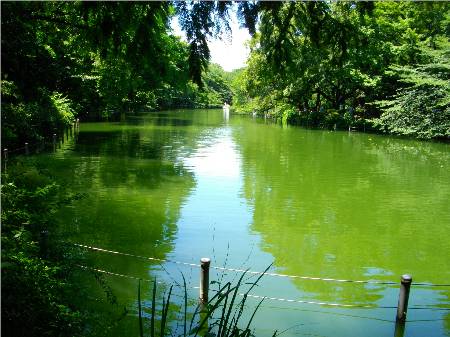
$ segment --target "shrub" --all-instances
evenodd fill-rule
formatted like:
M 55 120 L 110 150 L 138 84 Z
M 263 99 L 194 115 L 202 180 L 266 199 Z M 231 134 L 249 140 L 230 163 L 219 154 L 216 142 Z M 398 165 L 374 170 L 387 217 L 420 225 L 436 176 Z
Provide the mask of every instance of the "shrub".
M 82 314 L 70 305 L 70 301 L 75 291 L 69 281 L 73 266 L 69 259 L 67 250 L 45 237 L 40 235 L 43 230 L 50 230 L 54 232 L 56 224 L 53 220 L 53 214 L 59 206 L 69 199 L 63 197 L 60 189 L 57 185 L 49 183 L 49 179 L 42 175 L 35 168 L 21 168 L 13 178 L 5 174 L 2 177 L 2 187 L 1 191 L 2 205 L 1 219 L 2 223 L 2 281 L 1 285 L 2 291 L 1 305 L 2 309 L 2 333 L 6 336 L 72 336 L 81 335 L 82 325 Z
M 421 86 L 405 89 L 399 92 L 392 101 L 378 103 L 384 109 L 384 113 L 379 118 L 374 120 L 374 125 L 382 131 L 400 135 L 410 136 L 424 139 L 441 138 L 450 138 L 450 96 L 449 91 L 441 87 L 425 84 Z
M 2 123 L 2 141 L 3 147 L 11 148 L 20 147 L 26 142 L 36 142 L 41 140 L 46 137 L 50 137 L 55 131 L 55 129 L 62 129 L 72 123 L 75 117 L 75 112 L 72 106 L 72 102 L 61 94 L 57 92 L 51 93 L 43 89 L 38 90 L 38 93 L 34 99 L 29 101 L 25 100 L 20 94 L 14 82 L 8 81 L 2 81 L 2 101 L 1 105 L 2 109 L 1 119 Z

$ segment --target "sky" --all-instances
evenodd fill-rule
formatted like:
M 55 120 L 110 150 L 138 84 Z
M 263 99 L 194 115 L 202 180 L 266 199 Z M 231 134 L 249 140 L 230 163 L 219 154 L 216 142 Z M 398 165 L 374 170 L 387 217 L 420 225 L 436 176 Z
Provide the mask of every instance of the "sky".
M 222 40 L 218 39 L 214 40 L 209 40 L 208 43 L 211 54 L 211 62 L 219 64 L 226 71 L 232 71 L 232 70 L 244 67 L 247 58 L 249 54 L 249 49 L 246 45 L 246 42 L 250 40 L 250 36 L 247 29 L 238 27 L 239 25 L 235 17 L 232 14 L 230 25 L 232 32 L 232 37 L 229 42 L 226 37 Z M 181 30 L 176 17 L 174 17 L 171 22 L 171 26 L 175 35 L 180 37 L 186 41 L 185 34 Z

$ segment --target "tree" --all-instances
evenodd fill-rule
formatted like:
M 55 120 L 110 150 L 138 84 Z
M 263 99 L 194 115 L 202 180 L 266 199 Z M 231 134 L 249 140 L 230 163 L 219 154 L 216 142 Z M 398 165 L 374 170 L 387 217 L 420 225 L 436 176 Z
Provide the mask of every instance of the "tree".
M 279 3 L 258 3 L 252 9 L 259 17 L 259 32 L 254 34 L 248 66 L 243 77 L 249 97 L 243 110 L 270 114 L 286 122 L 325 127 L 347 127 L 369 122 L 370 118 L 378 118 L 382 111 L 376 101 L 389 99 L 397 92 L 396 99 L 406 98 L 406 87 L 411 88 L 411 74 L 416 73 L 416 79 L 430 77 L 436 70 L 430 68 L 432 62 L 429 55 L 431 51 L 437 52 L 449 49 L 439 41 L 448 37 L 450 12 L 448 3 L 403 3 L 381 2 L 369 3 L 347 2 L 341 3 L 313 2 Z M 428 93 L 435 89 L 430 88 L 416 92 L 424 99 L 423 103 L 413 106 L 421 110 L 420 114 L 430 115 L 423 110 L 426 101 L 432 111 L 444 111 L 439 118 L 432 118 L 431 124 L 438 129 L 446 128 L 448 118 L 442 105 L 446 98 L 447 87 L 439 85 L 439 99 L 436 103 Z M 384 131 L 394 130 L 386 126 L 394 120 L 384 119 Z M 441 57 L 440 70 L 447 67 L 445 59 Z M 402 109 L 407 120 L 408 109 Z M 381 118 L 375 125 L 380 128 Z M 414 137 L 419 134 L 410 132 Z M 440 130 L 436 134 L 444 135 Z
M 187 64 L 188 46 L 169 34 L 169 19 L 174 13 L 172 5 L 167 2 L 133 3 L 127 2 L 108 3 L 56 2 L 3 2 L 2 7 L 2 85 L 8 89 L 2 92 L 2 124 L 6 132 L 2 133 L 3 144 L 7 146 L 17 146 L 25 141 L 34 141 L 51 134 L 69 122 L 77 115 L 85 119 L 96 119 L 114 116 L 126 111 L 147 107 L 155 108 L 159 89 L 165 87 L 184 88 L 189 80 Z M 64 105 L 56 104 L 52 97 L 64 98 Z M 72 112 L 71 118 L 66 118 L 68 110 Z M 58 110 L 64 106 L 71 109 Z
M 429 61 L 415 67 L 409 66 L 394 66 L 389 69 L 399 77 L 399 81 L 402 85 L 390 99 L 376 102 L 383 111 L 380 117 L 374 120 L 375 125 L 383 131 L 395 134 L 411 136 L 424 139 L 439 138 L 450 139 L 450 68 L 449 57 L 450 43 L 444 39 L 434 41 L 433 49 L 421 49 L 428 53 Z

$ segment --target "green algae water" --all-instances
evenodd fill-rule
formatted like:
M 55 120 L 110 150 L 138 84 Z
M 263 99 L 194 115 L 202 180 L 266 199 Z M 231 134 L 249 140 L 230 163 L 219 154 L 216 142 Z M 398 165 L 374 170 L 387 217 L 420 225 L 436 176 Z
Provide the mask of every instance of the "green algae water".
M 197 303 L 200 270 L 194 266 L 143 259 L 136 256 L 198 264 L 201 257 L 210 257 L 212 266 L 262 271 L 271 264 L 270 273 L 340 280 L 375 280 L 394 284 L 341 282 L 294 277 L 264 276 L 252 294 L 266 297 L 253 323 L 256 336 L 272 336 L 275 330 L 287 336 L 394 336 L 396 310 L 400 275 L 411 274 L 415 283 L 450 284 L 450 148 L 448 144 L 415 141 L 362 133 L 332 132 L 281 126 L 246 117 L 224 116 L 221 110 L 183 110 L 136 115 L 120 123 L 81 123 L 79 134 L 65 141 L 55 153 L 38 155 L 40 165 L 51 172 L 57 182 L 85 196 L 58 214 L 66 239 L 72 242 L 135 255 L 127 256 L 86 249 L 84 253 L 101 270 L 148 280 L 156 278 L 162 291 L 170 285 L 182 283 L 182 275 L 186 278 L 190 303 Z M 450 336 L 450 287 L 412 285 L 404 336 Z M 108 308 L 99 306 L 98 310 L 120 311 L 126 308 L 124 318 L 104 334 L 110 336 L 138 336 L 137 303 L 137 280 L 104 273 L 103 278 L 117 297 L 117 303 Z M 241 275 L 234 271 L 211 269 L 211 281 L 236 280 Z M 174 291 L 174 312 L 171 318 L 175 326 L 183 290 Z M 143 282 L 144 305 L 148 317 L 151 293 L 150 283 Z M 96 285 L 90 274 L 80 284 L 87 287 Z M 249 313 L 261 298 L 248 298 Z

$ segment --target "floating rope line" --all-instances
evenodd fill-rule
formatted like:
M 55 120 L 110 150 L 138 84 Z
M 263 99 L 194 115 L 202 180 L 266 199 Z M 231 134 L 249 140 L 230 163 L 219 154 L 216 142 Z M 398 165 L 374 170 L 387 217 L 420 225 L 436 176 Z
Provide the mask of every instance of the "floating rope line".
M 297 300 L 281 298 L 272 297 L 264 296 L 249 294 L 240 294 L 238 295 L 259 299 L 265 299 L 283 302 L 295 303 L 306 304 L 312 304 L 317 305 L 337 307 L 360 308 L 370 308 L 374 309 L 377 308 L 390 309 L 394 309 L 397 307 L 391 306 L 386 306 L 366 305 L 344 304 L 324 302 L 307 301 L 301 300 Z
M 71 138 L 75 138 L 77 133 L 76 130 L 80 127 L 76 127 L 70 126 L 68 128 L 63 131 L 67 132 L 62 134 L 58 134 L 57 137 L 56 142 L 58 142 L 67 137 L 69 140 L 69 137 L 67 133 L 68 130 L 73 130 L 69 132 Z M 43 139 L 45 140 L 35 142 L 33 143 L 28 143 L 28 150 L 30 150 L 35 147 L 43 147 L 52 145 L 56 145 L 54 141 L 47 140 Z M 5 148 L 1 149 L 3 154 L 3 150 L 7 150 L 8 155 L 11 154 L 22 151 L 22 152 L 26 150 L 27 149 L 27 145 L 24 146 L 12 149 Z
M 437 287 L 450 287 L 450 284 L 441 284 L 425 283 L 418 283 L 412 282 L 412 285 L 416 286 L 420 286 Z
M 129 275 L 121 274 L 108 271 L 91 267 L 81 265 L 77 265 L 77 267 L 87 270 L 95 271 L 96 272 L 101 273 L 112 276 L 121 277 L 130 279 L 139 280 L 145 282 L 154 283 L 155 281 L 156 280 L 153 280 L 142 278 L 137 277 Z M 181 298 L 184 298 L 184 296 L 173 293 L 170 295 Z M 166 283 L 160 281 L 156 281 L 157 284 L 164 285 L 166 285 Z
M 81 244 L 74 243 L 73 245 L 83 248 L 89 249 L 95 251 L 125 256 L 137 258 L 145 260 L 157 261 L 158 262 L 172 263 L 176 264 L 189 266 L 194 267 L 202 267 L 198 264 L 190 263 L 171 260 L 148 257 L 126 253 L 115 251 L 105 249 Z
M 355 281 L 353 280 L 326 278 L 304 276 L 290 275 L 284 274 L 263 272 L 240 269 L 233 268 L 229 268 L 214 266 L 210 266 L 211 269 L 244 273 L 256 275 L 264 275 L 276 277 L 299 278 L 299 279 L 312 280 L 329 281 L 351 283 L 369 283 L 389 285 L 397 285 L 398 283 L 390 281 L 360 280 Z M 202 267 L 198 264 L 184 262 L 166 259 L 162 259 L 137 255 L 133 254 L 109 250 L 97 247 L 74 243 L 73 245 L 83 248 L 89 249 L 95 251 L 125 256 L 154 261 L 160 262 L 171 263 L 200 268 L 198 267 Z
M 385 306 L 369 305 L 347 304 L 324 302 L 309 301 L 289 299 L 258 295 L 242 293 L 238 293 L 238 295 L 258 299 L 262 299 L 290 303 L 309 304 L 334 307 L 353 308 L 385 309 L 396 309 L 396 306 Z M 100 269 L 79 265 L 77 266 L 84 269 L 90 270 L 109 275 L 144 281 L 147 282 L 154 282 L 154 280 L 140 278 L 134 276 L 116 273 Z M 449 311 L 450 308 L 433 307 L 421 306 L 417 305 L 408 308 L 408 310 L 418 310 Z M 188 288 L 198 290 L 201 288 L 197 286 L 193 286 Z M 166 283 L 158 281 L 157 284 L 164 284 Z M 210 291 L 219 292 L 216 290 L 210 289 Z
M 139 280 L 146 282 L 154 282 L 154 280 L 146 279 L 141 278 L 129 275 L 121 274 L 108 271 L 91 267 L 89 267 L 81 265 L 77 265 L 77 267 L 87 270 L 95 271 L 96 272 L 103 273 L 109 275 L 115 276 L 132 279 Z M 165 284 L 162 282 L 156 282 L 159 284 Z
M 260 299 L 265 299 L 284 302 L 295 303 L 308 304 L 312 304 L 326 306 L 338 307 L 361 308 L 384 309 L 397 309 L 397 306 L 386 306 L 368 305 L 346 304 L 323 302 L 308 301 L 288 299 L 272 297 L 263 296 L 250 294 L 240 294 L 238 295 L 245 296 Z M 413 306 L 408 308 L 408 310 L 450 310 L 450 308 L 431 307 Z
M 251 274 L 254 275 L 265 275 L 275 277 L 282 277 L 295 279 L 312 280 L 316 280 L 328 282 L 353 283 L 366 284 L 391 285 L 398 285 L 398 282 L 388 281 L 366 280 L 352 280 L 344 279 L 326 278 L 306 276 L 292 275 L 277 273 L 254 271 L 234 268 L 230 268 L 215 266 L 210 266 L 211 269 Z M 201 268 L 200 264 L 190 263 L 166 259 L 162 259 L 137 255 L 115 251 L 105 249 L 81 244 L 73 243 L 73 245 L 95 251 L 131 257 L 147 260 L 167 263 L 171 263 L 193 267 Z M 450 284 L 415 283 L 413 281 L 412 285 L 435 287 L 450 287 Z
M 442 311 L 450 311 L 450 308 L 439 307 L 421 306 L 411 306 L 413 307 L 409 307 L 408 310 L 425 310 Z
M 293 303 L 310 304 L 337 307 L 348 307 L 361 308 L 384 309 L 397 309 L 397 306 L 388 306 L 366 305 L 348 304 L 344 304 L 324 302 L 320 302 L 299 300 L 279 298 L 275 297 L 264 296 L 251 294 L 240 293 L 237 295 L 244 296 L 259 299 L 266 299 L 276 301 Z M 450 310 L 450 308 L 433 307 L 416 305 L 409 307 L 409 309 L 416 310 Z M 200 289 L 200 287 L 191 287 L 195 289 Z M 217 292 L 217 290 L 210 290 L 211 291 Z
M 8 154 L 10 154 L 25 150 L 27 148 L 24 146 L 22 147 L 21 147 L 11 150 L 8 149 Z
M 305 276 L 292 275 L 276 273 L 253 271 L 240 269 L 211 266 L 210 268 L 220 270 L 238 272 L 250 274 L 264 275 L 278 277 L 294 278 L 308 280 L 316 280 L 332 282 L 353 283 L 365 283 L 387 285 L 397 285 L 399 282 L 387 281 L 365 280 L 351 280 L 343 279 L 325 278 Z
M 366 306 L 346 304 L 342 304 L 322 302 L 306 301 L 288 299 L 272 297 L 256 295 L 250 294 L 238 293 L 238 295 L 243 296 L 259 299 L 264 299 L 284 302 L 308 304 L 324 305 L 328 306 L 343 307 L 349 307 L 372 308 L 397 308 L 395 307 L 379 307 L 371 305 L 370 306 L 366 305 Z M 109 275 L 121 277 L 131 279 L 139 280 L 147 282 L 154 282 L 153 280 L 140 278 L 134 276 L 116 273 L 100 269 L 88 267 L 86 266 L 78 265 L 78 267 L 89 270 Z M 197 286 L 190 287 L 197 290 L 201 288 Z M 159 284 L 165 284 L 162 282 L 156 282 Z M 210 290 L 216 292 L 218 290 Z
M 259 307 L 261 308 L 290 311 L 293 310 L 303 312 L 313 313 L 326 314 L 330 315 L 347 317 L 365 319 L 377 321 L 387 322 L 391 323 L 396 321 L 395 320 L 372 317 L 358 315 L 345 313 L 341 312 L 329 311 L 315 310 L 307 308 L 291 307 L 284 307 L 273 305 L 265 305 L 263 304 Z M 409 319 L 408 322 L 410 322 Z

